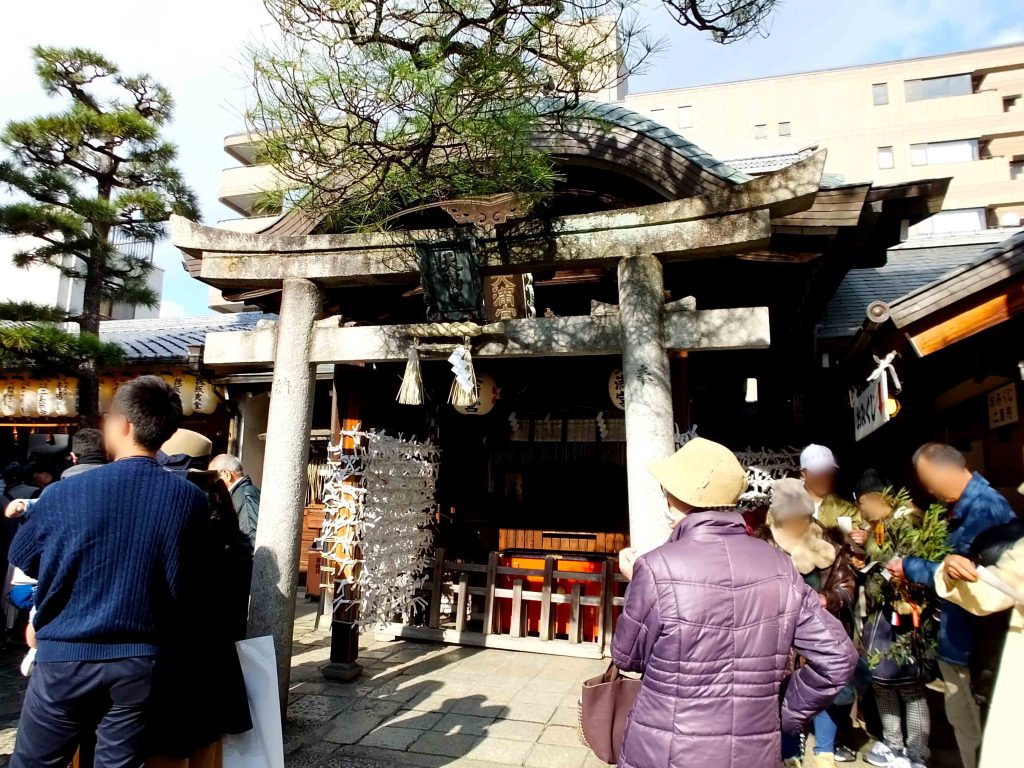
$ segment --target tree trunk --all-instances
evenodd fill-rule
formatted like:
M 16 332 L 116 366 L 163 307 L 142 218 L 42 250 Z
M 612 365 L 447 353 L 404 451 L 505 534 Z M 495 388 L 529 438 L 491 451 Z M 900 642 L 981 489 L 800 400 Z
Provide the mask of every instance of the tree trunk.
M 100 329 L 102 291 L 104 278 L 105 250 L 109 235 L 109 226 L 93 228 L 96 241 L 86 265 L 82 311 L 79 320 L 79 333 L 90 333 L 98 337 Z M 79 389 L 79 406 L 80 422 L 83 427 L 95 427 L 99 425 L 100 417 L 99 389 L 100 375 L 94 360 L 88 360 L 80 366 L 78 375 Z

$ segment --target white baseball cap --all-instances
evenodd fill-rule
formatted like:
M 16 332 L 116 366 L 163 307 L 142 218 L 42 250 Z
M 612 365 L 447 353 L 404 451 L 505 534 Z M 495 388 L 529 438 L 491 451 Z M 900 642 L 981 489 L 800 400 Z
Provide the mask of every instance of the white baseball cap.
M 816 444 L 810 444 L 801 452 L 800 459 L 800 466 L 802 470 L 806 470 L 813 473 L 822 472 L 838 468 L 833 452 L 828 448 L 824 446 Z

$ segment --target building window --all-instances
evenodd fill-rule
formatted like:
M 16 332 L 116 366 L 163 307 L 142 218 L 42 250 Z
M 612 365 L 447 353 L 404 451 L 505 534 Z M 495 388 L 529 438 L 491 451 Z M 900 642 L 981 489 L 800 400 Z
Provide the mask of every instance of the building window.
M 791 122 L 778 122 L 778 136 L 791 136 Z
M 877 164 L 879 169 L 890 169 L 894 168 L 894 156 L 893 147 L 889 146 L 884 147 L 879 147 L 877 150 Z
M 1019 110 L 1021 105 L 1021 94 L 1007 96 L 1002 99 L 1004 113 L 1005 112 L 1014 112 Z
M 910 238 L 917 237 L 939 236 L 959 233 L 983 231 L 987 226 L 986 208 L 967 208 L 941 211 L 911 227 L 909 233 Z
M 948 76 L 910 80 L 905 81 L 905 97 L 907 102 L 963 95 L 973 94 L 973 83 L 971 74 L 959 74 Z
M 660 123 L 664 124 L 665 110 L 664 108 L 655 108 L 651 109 L 651 118 Z
M 767 139 L 767 124 L 758 124 L 754 126 L 754 135 L 755 139 Z
M 1018 180 L 1024 177 L 1024 159 L 1015 159 L 1010 162 L 1010 176 L 1011 180 Z
M 678 125 L 679 128 L 691 128 L 693 125 L 692 106 L 680 106 L 677 113 Z
M 873 104 L 876 106 L 885 105 L 889 104 L 888 83 L 877 83 L 872 85 L 873 97 Z
M 979 160 L 979 142 L 975 139 L 952 141 L 914 144 L 910 145 L 910 153 L 911 165 L 918 166 L 965 162 Z

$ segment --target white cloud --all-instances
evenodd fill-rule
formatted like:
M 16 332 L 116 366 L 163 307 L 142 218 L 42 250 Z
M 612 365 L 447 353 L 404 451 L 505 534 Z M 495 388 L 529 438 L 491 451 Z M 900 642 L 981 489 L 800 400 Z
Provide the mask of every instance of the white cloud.
M 159 314 L 160 318 L 173 318 L 184 317 L 188 314 L 183 305 L 175 301 L 164 298 L 161 302 Z

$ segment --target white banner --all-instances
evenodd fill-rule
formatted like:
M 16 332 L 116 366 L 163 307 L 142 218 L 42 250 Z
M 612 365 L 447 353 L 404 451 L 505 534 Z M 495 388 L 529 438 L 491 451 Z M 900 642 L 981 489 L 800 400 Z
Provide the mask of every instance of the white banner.
M 854 403 L 855 439 L 859 441 L 872 433 L 889 421 L 889 417 L 887 409 L 888 391 L 888 379 L 884 374 L 869 382 L 868 387 L 856 397 Z

